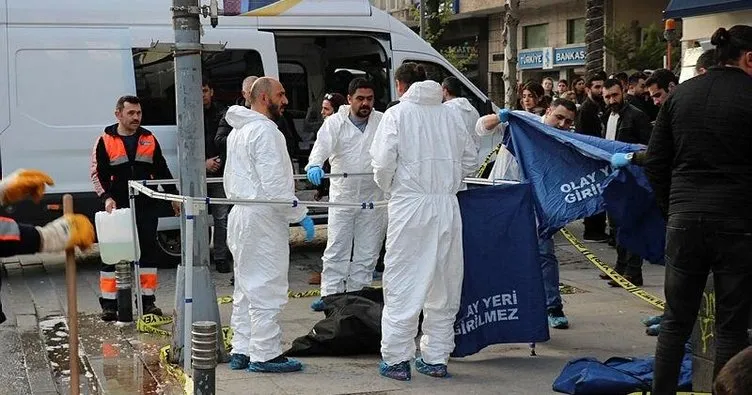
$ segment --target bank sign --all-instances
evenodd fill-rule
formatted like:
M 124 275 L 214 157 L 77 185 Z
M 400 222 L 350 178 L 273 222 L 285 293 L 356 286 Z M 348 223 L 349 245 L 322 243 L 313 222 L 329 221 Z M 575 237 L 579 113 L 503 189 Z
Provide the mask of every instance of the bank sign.
M 549 47 L 523 50 L 518 53 L 518 66 L 520 70 L 541 69 L 551 69 L 555 67 L 576 66 L 585 65 L 585 45 L 575 46 L 555 48 Z

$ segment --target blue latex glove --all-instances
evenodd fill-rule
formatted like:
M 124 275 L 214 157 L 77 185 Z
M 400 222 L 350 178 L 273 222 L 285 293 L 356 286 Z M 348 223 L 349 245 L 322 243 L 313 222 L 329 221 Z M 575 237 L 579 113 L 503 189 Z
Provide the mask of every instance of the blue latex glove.
M 315 234 L 314 222 L 310 216 L 306 216 L 300 223 L 301 226 L 305 229 L 306 233 L 305 242 L 309 242 L 313 241 Z
M 505 123 L 509 121 L 510 115 L 510 111 L 507 109 L 501 109 L 498 114 L 498 117 L 501 123 Z
M 325 174 L 322 168 L 318 166 L 314 166 L 310 168 L 309 168 L 307 172 L 307 178 L 313 185 L 317 186 L 321 184 L 321 181 Z
M 616 153 L 612 155 L 611 160 L 611 166 L 616 169 L 617 168 L 621 168 L 626 166 L 630 164 L 632 162 L 625 156 L 628 154 L 622 153 Z

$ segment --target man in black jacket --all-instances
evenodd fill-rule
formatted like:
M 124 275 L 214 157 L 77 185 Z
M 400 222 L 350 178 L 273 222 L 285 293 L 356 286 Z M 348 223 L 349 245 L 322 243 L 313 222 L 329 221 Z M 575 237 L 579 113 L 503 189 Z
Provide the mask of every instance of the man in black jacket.
M 653 102 L 649 97 L 646 88 L 646 84 L 647 76 L 641 72 L 637 72 L 628 77 L 628 89 L 625 96 L 625 101 L 637 108 L 648 116 L 651 122 L 653 122 L 657 116 L 659 107 L 655 106 Z
M 714 374 L 718 373 L 729 359 L 748 345 L 747 332 L 752 301 L 752 164 L 752 27 L 740 25 L 727 29 L 719 28 L 710 40 L 716 47 L 716 56 L 724 66 L 712 67 L 704 74 L 688 80 L 680 85 L 667 97 L 657 118 L 645 159 L 645 171 L 655 192 L 659 205 L 667 214 L 665 293 L 666 305 L 656 350 L 653 394 L 671 394 L 675 391 L 685 344 L 690 336 L 699 311 L 708 274 L 712 271 L 715 291 L 715 351 Z
M 604 98 L 607 105 L 607 113 L 604 117 L 603 122 L 606 126 L 606 139 L 635 144 L 647 145 L 650 138 L 651 129 L 650 120 L 647 115 L 635 107 L 625 102 L 623 89 L 618 80 L 614 79 L 605 80 L 603 92 Z M 617 262 L 614 269 L 637 286 L 643 285 L 642 269 L 643 259 L 638 255 L 634 254 L 617 244 Z M 617 224 L 610 221 L 610 233 L 615 237 Z M 614 281 L 609 281 L 610 285 L 616 287 L 620 285 Z M 608 279 L 607 275 L 600 278 Z
M 224 164 L 218 148 L 215 143 L 215 139 L 220 122 L 225 119 L 226 107 L 220 105 L 213 100 L 214 94 L 213 84 L 205 78 L 202 83 L 202 97 L 204 109 L 205 162 L 207 173 L 207 178 L 214 177 L 223 177 Z M 231 205 L 210 205 L 209 209 L 213 219 L 214 228 L 213 239 L 213 254 L 216 270 L 221 273 L 228 273 L 232 271 L 232 256 L 229 252 L 227 245 L 227 219 Z M 207 193 L 209 197 L 218 198 L 225 198 L 223 183 L 207 183 Z
M 588 76 L 586 80 L 586 91 L 588 96 L 584 103 L 580 106 L 575 122 L 575 128 L 577 133 L 598 137 L 603 137 L 603 125 L 602 118 L 605 111 L 605 103 L 602 97 L 602 90 L 603 84 L 606 79 L 605 73 L 601 71 Z M 605 232 L 606 226 L 606 214 L 602 213 L 585 218 L 583 222 L 585 228 L 583 237 L 585 240 L 598 241 L 604 241 L 608 240 L 608 236 Z

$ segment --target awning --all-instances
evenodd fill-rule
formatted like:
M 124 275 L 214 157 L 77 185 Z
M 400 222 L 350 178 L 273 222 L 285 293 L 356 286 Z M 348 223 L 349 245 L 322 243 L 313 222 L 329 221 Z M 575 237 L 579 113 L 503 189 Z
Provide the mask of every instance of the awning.
M 669 4 L 663 13 L 665 19 L 672 18 L 683 18 L 710 14 L 748 9 L 752 9 L 752 0 L 671 0 Z

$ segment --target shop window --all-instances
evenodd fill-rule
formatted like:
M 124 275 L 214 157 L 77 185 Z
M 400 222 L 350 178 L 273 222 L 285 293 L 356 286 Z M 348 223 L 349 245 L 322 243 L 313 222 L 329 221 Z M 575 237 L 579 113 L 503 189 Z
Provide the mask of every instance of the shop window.
M 585 43 L 585 18 L 578 18 L 576 19 L 571 19 L 567 21 L 567 44 Z
M 533 48 L 548 47 L 548 34 L 547 30 L 548 24 L 540 24 L 536 25 L 523 26 L 523 30 L 524 48 Z
M 450 76 L 455 76 L 444 67 L 436 63 L 419 60 L 407 60 L 404 62 L 414 62 L 423 66 L 426 72 L 428 79 L 441 83 L 442 83 L 444 79 Z M 476 94 L 463 83 L 462 84 L 462 88 L 461 96 L 469 100 L 470 102 L 480 114 L 485 114 L 485 102 L 479 98 Z
M 133 52 L 136 91 L 142 102 L 143 117 L 142 123 L 149 126 L 166 125 L 176 125 L 175 82 L 174 60 L 172 53 L 163 49 L 143 48 L 135 48 Z M 236 103 L 241 96 L 241 87 L 244 77 L 252 75 L 263 76 L 263 67 L 260 54 L 253 50 L 227 50 L 220 52 L 207 52 L 202 55 L 202 75 L 214 84 L 215 100 L 223 105 L 231 105 Z

